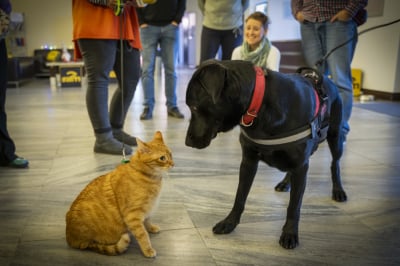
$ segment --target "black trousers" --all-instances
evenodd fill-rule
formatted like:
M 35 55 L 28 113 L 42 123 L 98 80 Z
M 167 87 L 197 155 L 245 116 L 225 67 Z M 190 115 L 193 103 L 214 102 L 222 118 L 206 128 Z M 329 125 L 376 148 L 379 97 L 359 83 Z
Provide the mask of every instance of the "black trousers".
M 16 159 L 17 157 L 15 153 L 15 145 L 13 141 L 9 135 L 7 128 L 7 118 L 5 110 L 6 93 L 7 85 L 7 51 L 5 41 L 6 40 L 2 39 L 0 41 L 0 165 L 6 165 Z

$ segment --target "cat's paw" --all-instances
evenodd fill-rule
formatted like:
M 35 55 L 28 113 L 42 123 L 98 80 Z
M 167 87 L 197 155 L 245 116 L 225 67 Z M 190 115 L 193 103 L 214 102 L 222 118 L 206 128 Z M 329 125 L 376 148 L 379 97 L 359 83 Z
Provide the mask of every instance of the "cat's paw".
M 144 256 L 148 258 L 155 258 L 156 256 L 156 250 L 155 250 L 152 248 L 147 248 L 149 249 L 143 250 L 143 252 Z
M 147 229 L 148 231 L 149 232 L 155 234 L 155 233 L 159 233 L 160 231 L 160 227 L 156 225 L 152 224 L 150 225 L 149 225 Z

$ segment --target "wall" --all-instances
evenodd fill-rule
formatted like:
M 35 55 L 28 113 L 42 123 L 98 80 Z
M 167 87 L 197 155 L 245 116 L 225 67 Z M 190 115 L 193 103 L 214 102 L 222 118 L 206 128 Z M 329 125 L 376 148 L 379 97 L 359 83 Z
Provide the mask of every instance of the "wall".
M 390 93 L 400 93 L 400 22 L 388 27 L 371 31 L 360 36 L 353 63 L 353 67 L 362 69 L 364 74 L 363 88 Z M 26 23 L 26 41 L 28 54 L 33 54 L 33 50 L 45 44 L 52 44 L 60 47 L 64 44 L 71 45 L 72 28 L 71 11 L 71 0 L 43 0 L 39 1 L 11 0 L 14 11 L 25 13 Z M 269 36 L 270 40 L 291 40 L 300 38 L 298 23 L 288 13 L 288 6 L 291 0 L 268 0 L 268 13 L 272 22 L 270 26 Z M 383 16 L 370 17 L 365 25 L 361 26 L 359 31 L 399 18 L 400 0 L 374 0 L 384 2 Z M 197 7 L 197 0 L 187 0 L 187 11 L 196 13 L 197 26 L 196 31 L 196 54 L 199 59 L 202 16 Z M 264 0 L 250 0 L 251 6 L 246 13 L 254 11 L 254 5 Z
M 358 44 L 352 66 L 363 70 L 364 76 L 363 88 L 376 91 L 395 93 L 400 94 L 400 22 L 390 26 L 374 30 L 366 33 L 359 36 Z M 390 22 L 396 19 L 400 19 L 400 1 L 396 0 L 384 0 L 384 5 L 383 16 L 369 17 L 368 22 L 360 27 L 359 31 L 367 29 L 371 27 Z
M 385 94 L 397 94 L 398 99 L 400 91 L 400 22 L 390 26 L 374 30 L 361 35 L 359 39 L 352 65 L 353 68 L 360 68 L 363 72 L 363 82 L 362 87 L 366 89 L 381 92 Z M 291 0 L 268 0 L 268 14 L 272 22 L 270 26 L 269 37 L 272 40 L 287 40 L 300 39 L 299 26 L 297 22 L 286 12 Z M 400 1 L 396 0 L 369 0 L 371 6 L 376 2 L 384 3 L 383 15 L 369 17 L 367 22 L 363 25 L 359 27 L 359 32 L 366 29 L 393 21 L 400 18 L 399 9 L 400 11 Z M 262 0 L 251 0 L 254 5 Z
M 64 43 L 68 47 L 72 47 L 72 14 L 71 12 L 72 0 L 59 0 L 55 1 L 51 0 L 43 0 L 39 1 L 35 0 L 31 1 L 23 0 L 11 0 L 13 11 L 17 12 L 21 12 L 25 14 L 26 40 L 28 55 L 32 55 L 34 49 L 40 48 L 41 46 L 46 44 L 54 46 L 55 45 L 60 49 Z

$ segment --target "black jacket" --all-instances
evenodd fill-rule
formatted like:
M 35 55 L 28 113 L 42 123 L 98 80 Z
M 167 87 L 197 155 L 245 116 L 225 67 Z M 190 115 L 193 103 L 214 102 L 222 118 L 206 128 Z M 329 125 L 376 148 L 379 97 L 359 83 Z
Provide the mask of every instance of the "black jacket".
M 159 0 L 154 4 L 150 4 L 143 8 L 137 8 L 137 11 L 140 25 L 145 24 L 156 26 L 165 26 L 169 24 L 173 21 L 179 24 L 181 21 L 185 11 L 186 7 L 186 0 Z

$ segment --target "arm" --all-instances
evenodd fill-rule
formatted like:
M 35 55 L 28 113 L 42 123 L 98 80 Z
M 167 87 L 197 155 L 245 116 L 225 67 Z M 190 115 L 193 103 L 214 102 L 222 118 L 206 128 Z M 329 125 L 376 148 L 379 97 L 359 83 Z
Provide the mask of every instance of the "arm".
M 368 0 L 350 0 L 345 8 L 345 10 L 346 10 L 350 13 L 351 17 L 354 17 L 357 12 L 361 9 L 365 8 L 367 6 L 368 2 Z
M 275 71 L 279 71 L 280 63 L 280 59 L 281 57 L 280 52 L 275 46 L 271 46 L 270 52 L 267 59 L 267 68 L 272 70 Z
M 366 7 L 368 3 L 368 0 L 350 0 L 346 6 L 340 11 L 338 13 L 334 15 L 330 21 L 333 22 L 337 20 L 340 21 L 347 21 L 351 19 L 356 15 L 358 11 Z
M 147 5 L 148 4 L 153 4 L 157 1 L 155 0 L 127 0 L 125 1 L 121 0 L 120 4 L 121 3 L 122 3 L 126 5 L 130 5 L 136 7 L 143 7 Z M 95 5 L 106 7 L 114 8 L 114 5 L 115 7 L 117 1 L 115 0 L 89 0 L 87 1 Z
M 241 57 L 241 46 L 236 47 L 233 51 L 231 56 L 231 60 L 239 60 L 243 59 Z
M 183 16 L 186 9 L 186 0 L 178 0 L 177 8 L 178 6 L 177 12 L 174 19 L 173 24 L 176 23 L 176 25 L 180 24 Z M 159 0 L 161 1 L 163 0 Z
M 88 2 L 93 3 L 91 4 L 107 7 L 111 7 L 114 1 L 112 0 L 88 0 Z
M 292 14 L 295 19 L 299 21 L 302 21 L 303 19 L 302 17 L 298 17 L 301 15 L 302 5 L 303 7 L 303 1 L 301 0 L 291 0 L 291 8 Z

